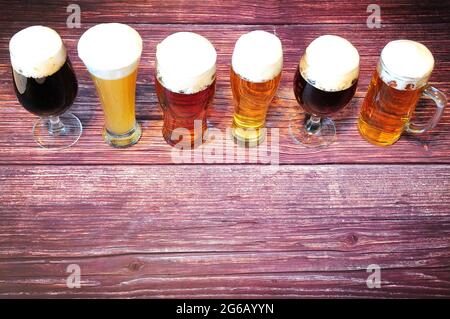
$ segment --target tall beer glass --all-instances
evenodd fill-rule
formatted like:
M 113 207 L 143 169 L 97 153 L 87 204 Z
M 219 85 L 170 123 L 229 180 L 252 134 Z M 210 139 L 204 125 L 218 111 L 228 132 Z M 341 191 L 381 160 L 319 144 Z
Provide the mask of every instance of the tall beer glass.
M 9 47 L 15 93 L 19 101 L 26 110 L 41 117 L 33 126 L 33 133 L 34 139 L 41 147 L 55 150 L 68 147 L 77 142 L 82 132 L 82 125 L 78 118 L 70 113 L 65 113 L 70 107 L 76 98 L 78 87 L 77 80 L 62 40 L 57 32 L 47 27 L 41 26 L 32 26 L 18 32 L 10 40 Z
M 234 106 L 234 111 L 232 131 L 233 136 L 236 141 L 247 146 L 254 146 L 262 142 L 265 136 L 264 131 L 267 111 L 280 83 L 283 60 L 282 44 L 278 37 L 273 34 L 263 31 L 258 30 L 242 35 L 236 43 L 232 58 L 232 64 L 230 74 L 230 79 L 233 96 Z
M 141 135 L 141 129 L 135 118 L 135 98 L 137 71 L 142 51 L 142 40 L 138 32 L 128 25 L 116 23 L 109 23 L 105 24 L 99 24 L 89 29 L 83 34 L 78 43 L 78 53 L 80 58 L 86 66 L 96 87 L 104 113 L 105 121 L 103 135 L 105 142 L 114 147 L 127 147 L 137 143 Z
M 423 45 L 417 42 L 408 40 L 396 40 L 387 44 L 382 51 L 380 59 L 369 86 L 368 91 L 362 105 L 358 122 L 358 128 L 361 136 L 371 143 L 380 146 L 387 146 L 396 142 L 404 131 L 412 133 L 423 133 L 435 127 L 442 115 L 447 102 L 445 95 L 440 91 L 428 84 L 428 80 L 434 68 L 434 59 L 432 53 Z M 433 99 L 437 107 L 436 111 L 427 124 L 421 125 L 410 123 L 410 119 L 414 112 L 417 102 L 422 97 L 427 97 Z
M 296 99 L 306 113 L 298 115 L 290 122 L 289 131 L 295 141 L 307 147 L 321 147 L 326 146 L 334 142 L 336 138 L 336 129 L 333 121 L 328 116 L 337 112 L 346 106 L 354 96 L 356 90 L 359 74 L 359 55 L 357 49 L 347 40 L 341 37 L 333 35 L 325 35 L 317 38 L 310 43 L 301 59 L 295 74 L 293 86 Z
M 207 127 L 207 113 L 215 92 L 216 66 L 216 51 L 212 44 L 203 36 L 190 32 L 178 32 L 169 36 L 157 45 L 156 56 L 156 62 L 155 83 L 157 95 L 163 114 L 164 120 L 162 134 L 167 143 L 173 146 L 181 142 L 189 144 L 193 147 L 200 145 L 203 140 L 203 136 Z

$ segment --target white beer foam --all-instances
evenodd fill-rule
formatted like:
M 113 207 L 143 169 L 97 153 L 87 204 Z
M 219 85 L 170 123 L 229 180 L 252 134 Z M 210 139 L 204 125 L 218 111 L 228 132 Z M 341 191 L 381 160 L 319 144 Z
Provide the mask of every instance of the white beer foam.
M 198 34 L 190 32 L 177 32 L 165 38 L 162 42 L 157 45 L 156 52 L 156 69 L 158 81 L 167 89 L 177 93 L 192 94 L 201 91 L 210 85 L 215 80 L 217 52 L 211 42 L 204 37 Z
M 434 67 L 434 57 L 428 48 L 422 44 L 411 40 L 396 40 L 388 43 L 381 52 L 381 59 L 383 66 L 381 69 L 380 76 L 384 82 L 393 87 L 400 90 L 411 89 L 415 89 L 426 84 Z
M 324 91 L 341 91 L 350 87 L 358 79 L 359 73 L 359 63 L 360 59 L 357 49 L 347 40 L 341 37 L 333 35 L 324 35 L 317 38 L 310 43 L 300 61 L 299 66 L 300 71 L 304 79 L 317 88 Z
M 29 78 L 41 78 L 49 76 L 53 74 L 59 70 L 65 62 L 67 55 L 65 47 L 59 34 L 53 29 L 43 26 L 38 25 L 26 28 L 16 33 L 11 39 L 9 43 L 10 58 L 13 69 L 18 73 Z
M 260 30 L 256 30 L 242 35 L 236 42 L 232 57 L 232 68 L 239 76 L 249 81 L 258 83 L 268 81 L 276 77 L 281 72 L 283 64 L 283 53 L 281 41 L 276 35 Z
M 78 54 L 80 58 L 84 63 L 91 74 L 101 79 L 112 80 L 120 79 L 132 73 L 137 67 L 139 63 L 142 51 L 142 39 L 137 31 L 128 25 L 117 23 L 102 23 L 94 26 L 84 32 L 78 43 Z

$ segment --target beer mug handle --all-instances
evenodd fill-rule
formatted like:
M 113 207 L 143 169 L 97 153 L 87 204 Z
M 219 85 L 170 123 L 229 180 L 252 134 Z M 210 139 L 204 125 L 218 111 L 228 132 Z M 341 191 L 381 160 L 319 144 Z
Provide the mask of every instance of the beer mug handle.
M 432 118 L 426 124 L 422 124 L 408 123 L 406 126 L 406 131 L 410 133 L 419 134 L 426 132 L 432 129 L 436 126 L 440 119 L 443 113 L 445 107 L 447 103 L 447 98 L 442 92 L 437 89 L 433 87 L 428 85 L 424 90 L 421 97 L 428 97 L 432 99 L 435 103 L 437 108 Z

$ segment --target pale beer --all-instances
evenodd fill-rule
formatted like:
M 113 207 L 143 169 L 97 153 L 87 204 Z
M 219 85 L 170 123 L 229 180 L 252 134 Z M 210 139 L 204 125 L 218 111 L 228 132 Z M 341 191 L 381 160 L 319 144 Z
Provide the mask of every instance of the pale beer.
M 126 147 L 135 144 L 141 136 L 141 129 L 135 118 L 135 98 L 137 71 L 142 51 L 142 39 L 137 31 L 127 25 L 116 23 L 108 23 L 106 24 L 99 24 L 87 30 L 80 39 L 78 45 L 78 53 L 89 71 L 96 88 L 104 112 L 105 122 L 103 137 L 108 144 L 115 147 Z

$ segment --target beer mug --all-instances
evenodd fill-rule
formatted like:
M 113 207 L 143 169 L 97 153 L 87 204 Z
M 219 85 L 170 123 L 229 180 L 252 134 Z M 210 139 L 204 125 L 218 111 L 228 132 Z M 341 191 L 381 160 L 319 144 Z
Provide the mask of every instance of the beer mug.
M 131 146 L 137 142 L 141 136 L 141 129 L 135 118 L 135 98 L 137 71 L 142 51 L 142 40 L 138 32 L 128 25 L 116 23 L 105 23 L 96 25 L 87 30 L 81 37 L 78 43 L 78 53 L 80 58 L 86 66 L 96 87 L 102 106 L 105 118 L 105 125 L 103 131 L 103 137 L 107 144 L 118 148 Z
M 235 141 L 246 146 L 255 146 L 263 141 L 265 137 L 265 128 L 266 117 L 269 106 L 275 95 L 279 85 L 282 71 L 283 58 L 282 43 L 276 35 L 263 31 L 257 30 L 245 34 L 240 37 L 236 43 L 232 57 L 232 64 L 230 74 L 230 81 L 233 95 L 234 109 L 232 132 Z
M 208 110 L 214 99 L 216 78 L 216 61 L 217 55 L 214 46 L 204 37 L 198 34 L 190 32 L 177 32 L 167 37 L 157 45 L 156 54 L 156 61 L 155 84 L 158 101 L 163 112 L 163 123 L 162 134 L 166 142 L 172 147 L 181 142 L 184 146 L 196 147 L 203 142 L 207 127 L 207 120 Z
M 396 40 L 387 44 L 382 51 L 380 59 L 369 86 L 368 91 L 362 105 L 358 121 L 358 128 L 362 137 L 373 144 L 381 146 L 391 145 L 396 142 L 404 131 L 418 134 L 426 132 L 435 127 L 442 115 L 447 102 L 445 95 L 440 91 L 428 84 L 434 65 L 434 57 L 427 47 L 417 42 L 409 40 Z M 433 99 L 437 108 L 432 118 L 424 125 L 415 124 L 409 121 L 421 96 Z

